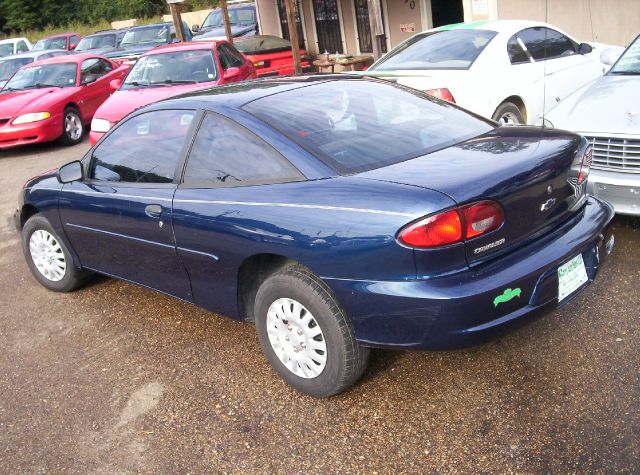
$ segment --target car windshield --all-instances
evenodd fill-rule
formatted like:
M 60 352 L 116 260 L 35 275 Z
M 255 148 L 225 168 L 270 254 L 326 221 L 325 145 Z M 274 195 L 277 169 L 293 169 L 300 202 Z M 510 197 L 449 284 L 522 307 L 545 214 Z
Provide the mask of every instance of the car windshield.
M 400 45 L 383 58 L 369 70 L 373 71 L 402 70 L 466 69 L 470 68 L 480 54 L 497 33 L 493 31 L 471 29 L 467 30 L 451 30 L 431 32 L 416 35 Z
M 256 36 L 245 38 L 239 38 L 234 41 L 234 46 L 240 51 L 247 54 L 253 54 L 273 52 L 289 50 L 291 49 L 291 45 L 290 41 L 279 37 L 266 35 Z
M 32 51 L 38 51 L 52 49 L 66 49 L 66 37 L 57 37 L 55 38 L 51 38 L 39 40 L 33 47 Z
M 99 35 L 86 37 L 82 39 L 76 48 L 76 51 L 85 51 L 98 48 L 109 47 L 116 47 L 116 34 L 105 34 L 103 35 Z
M 167 43 L 168 33 L 170 25 L 166 24 L 158 25 L 131 29 L 125 34 L 121 44 L 123 46 L 156 44 Z
M 614 66 L 613 66 L 609 74 L 632 75 L 640 75 L 640 35 L 628 48 L 621 56 Z
M 7 56 L 13 54 L 13 50 L 14 50 L 13 44 L 9 43 L 4 43 L 6 44 L 0 44 L 0 57 L 5 56 Z
M 29 67 L 18 70 L 8 83 L 4 87 L 3 92 L 14 90 L 21 90 L 48 87 L 73 87 L 76 85 L 77 63 L 55 63 Z
M 32 58 L 16 58 L 14 59 L 7 59 L 0 62 L 0 80 L 5 81 L 7 80 L 21 67 L 34 61 Z
M 216 81 L 217 73 L 214 62 L 212 49 L 201 50 L 181 51 L 143 56 L 137 61 L 128 75 L 123 85 L 123 89 L 132 89 L 144 87 L 174 85 Z
M 244 106 L 245 110 L 281 132 L 339 173 L 348 174 L 371 170 L 417 157 L 470 139 L 486 133 L 495 128 L 493 124 L 470 114 L 449 103 L 441 101 L 418 91 L 384 81 L 372 80 L 342 80 L 323 82 L 278 93 L 253 101 Z
M 236 8 L 228 10 L 230 24 L 235 25 L 250 25 L 256 23 L 256 14 L 254 8 Z M 201 28 L 210 28 L 223 27 L 224 25 L 222 11 L 220 10 L 215 10 L 208 15 Z

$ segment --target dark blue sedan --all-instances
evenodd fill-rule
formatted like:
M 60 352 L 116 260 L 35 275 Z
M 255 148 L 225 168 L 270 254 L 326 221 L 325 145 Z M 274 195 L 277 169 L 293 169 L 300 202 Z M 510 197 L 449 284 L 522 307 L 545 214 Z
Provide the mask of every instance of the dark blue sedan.
M 22 230 L 24 254 L 36 280 L 53 291 L 72 291 L 93 272 L 124 279 L 238 319 L 255 322 L 264 353 L 277 372 L 296 389 L 315 396 L 331 396 L 349 387 L 363 374 L 371 347 L 438 349 L 466 346 L 565 303 L 591 282 L 615 242 L 609 229 L 613 208 L 585 193 L 592 152 L 585 139 L 569 132 L 521 127 L 502 127 L 418 91 L 382 81 L 344 76 L 312 76 L 238 84 L 204 91 L 145 107 L 122 121 L 81 159 L 26 183 L 15 219 Z

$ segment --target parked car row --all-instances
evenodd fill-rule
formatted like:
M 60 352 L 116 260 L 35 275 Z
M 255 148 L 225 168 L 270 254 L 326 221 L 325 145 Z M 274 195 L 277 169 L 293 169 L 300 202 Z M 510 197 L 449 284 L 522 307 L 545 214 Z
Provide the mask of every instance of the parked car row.
M 100 31 L 81 39 L 74 33 L 57 35 L 38 41 L 31 52 L 12 56 L 0 61 L 0 80 L 6 87 L 0 91 L 0 108 L 4 121 L 0 128 L 0 149 L 61 138 L 64 143 L 73 144 L 80 140 L 87 125 L 91 123 L 90 143 L 94 144 L 121 119 L 134 110 L 147 104 L 176 95 L 258 77 L 293 73 L 293 58 L 288 40 L 269 36 L 254 36 L 238 39 L 236 45 L 203 33 L 211 32 L 219 11 L 215 9 L 199 31 L 202 41 L 178 43 L 173 23 L 158 23 L 117 30 Z M 96 83 L 90 87 L 82 75 L 87 59 L 83 54 L 99 60 L 104 67 L 95 78 Z M 255 22 L 255 5 L 234 5 L 230 10 L 239 23 Z M 81 56 L 51 63 L 40 61 L 48 58 L 71 54 L 71 50 Z M 71 81 L 72 72 L 79 67 L 81 72 L 76 81 Z M 188 26 L 183 24 L 186 40 L 193 39 Z M 302 50 L 303 67 L 309 69 L 306 52 Z M 23 106 L 28 109 L 29 122 L 23 122 Z M 67 73 L 54 74 L 54 69 Z M 89 100 L 93 107 L 84 107 Z M 99 84 L 100 94 L 95 93 Z

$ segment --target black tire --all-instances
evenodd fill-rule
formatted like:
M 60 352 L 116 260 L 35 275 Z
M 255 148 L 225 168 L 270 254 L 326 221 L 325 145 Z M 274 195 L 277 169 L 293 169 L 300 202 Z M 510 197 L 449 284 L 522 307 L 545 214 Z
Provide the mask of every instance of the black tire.
M 283 379 L 300 392 L 316 397 L 329 397 L 350 388 L 362 375 L 367 365 L 369 356 L 369 348 L 363 347 L 357 343 L 350 320 L 340 306 L 330 290 L 323 282 L 307 269 L 298 265 L 292 265 L 278 270 L 266 279 L 257 292 L 255 304 L 255 319 L 258 335 L 263 352 L 272 366 Z M 321 330 L 326 344 L 326 365 L 317 377 L 307 378 L 301 377 L 285 366 L 275 352 L 270 342 L 267 330 L 267 316 L 270 306 L 280 298 L 292 299 L 302 304 L 313 316 Z
M 53 229 L 46 218 L 40 214 L 36 214 L 27 220 L 22 230 L 22 248 L 28 265 L 32 273 L 38 282 L 48 289 L 59 292 L 69 292 L 77 288 L 84 283 L 90 272 L 77 268 L 69 251 L 65 244 L 59 237 Z M 58 280 L 54 280 L 44 275 L 38 268 L 34 260 L 30 247 L 30 242 L 32 235 L 39 231 L 43 231 L 49 234 L 59 246 L 60 250 L 60 257 L 64 259 L 65 267 L 63 277 Z
M 75 145 L 81 142 L 85 132 L 84 123 L 82 122 L 82 118 L 78 110 L 74 107 L 71 106 L 66 108 L 63 115 L 62 124 L 62 134 L 60 138 L 60 142 L 64 145 Z M 72 132 L 67 129 L 67 118 L 73 117 L 77 124 L 81 129 L 80 134 L 77 136 Z
M 510 102 L 504 102 L 497 108 L 492 117 L 493 120 L 499 122 L 504 125 L 525 124 L 525 121 L 522 114 L 521 110 L 514 104 Z

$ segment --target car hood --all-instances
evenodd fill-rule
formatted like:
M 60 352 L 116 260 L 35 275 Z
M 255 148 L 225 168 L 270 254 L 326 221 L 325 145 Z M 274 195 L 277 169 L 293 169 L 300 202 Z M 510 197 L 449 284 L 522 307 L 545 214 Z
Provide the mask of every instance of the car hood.
M 585 133 L 640 134 L 640 76 L 627 76 L 605 75 L 577 90 L 562 101 L 547 114 L 546 118 L 555 127 Z
M 209 40 L 213 39 L 226 38 L 226 32 L 224 27 L 216 27 L 207 29 L 202 33 L 198 35 L 193 39 L 197 41 L 204 40 Z M 243 36 L 252 31 L 256 32 L 255 31 L 255 25 L 232 25 L 231 28 L 232 36 L 234 37 Z
M 130 113 L 146 105 L 178 95 L 209 88 L 218 84 L 218 81 L 205 83 L 169 86 L 144 88 L 128 90 L 119 90 L 110 96 L 108 100 L 103 103 L 96 112 L 94 117 L 97 118 L 107 120 L 112 123 L 116 123 Z
M 72 94 L 75 88 L 44 88 L 40 89 L 34 89 L 22 91 L 5 92 L 0 94 L 0 117 L 4 118 L 13 117 L 32 112 L 47 112 L 52 105 L 63 100 L 63 98 L 67 97 Z

